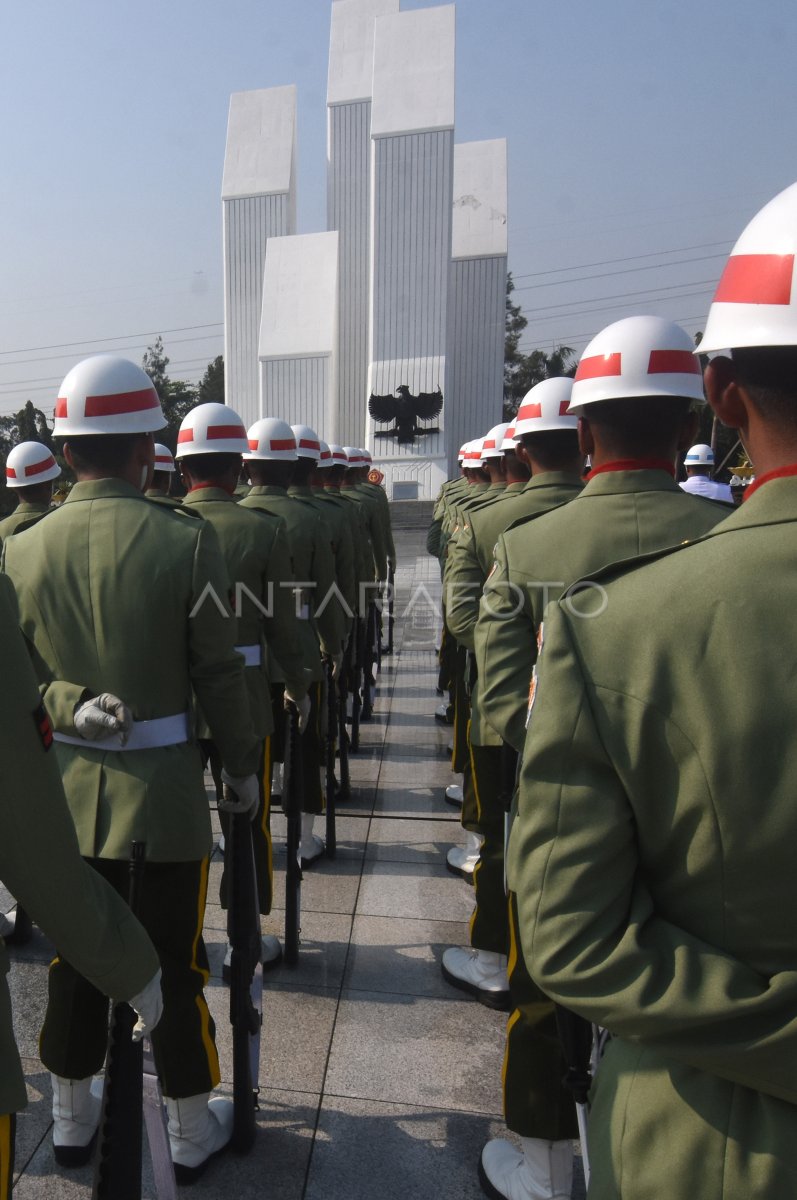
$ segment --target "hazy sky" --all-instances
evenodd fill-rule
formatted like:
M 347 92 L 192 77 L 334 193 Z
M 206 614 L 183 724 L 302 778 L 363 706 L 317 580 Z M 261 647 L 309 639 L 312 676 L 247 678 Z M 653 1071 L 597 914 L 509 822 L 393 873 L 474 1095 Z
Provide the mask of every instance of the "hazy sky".
M 331 0 L 69 0 L 3 6 L 3 68 L 0 74 L 0 224 L 5 234 L 0 273 L 0 412 L 17 408 L 29 397 L 49 414 L 60 380 L 74 362 L 90 353 L 114 348 L 136 359 L 161 331 L 175 378 L 198 379 L 208 361 L 222 351 L 221 178 L 230 92 L 296 82 L 299 91 L 298 170 L 299 232 L 325 228 L 326 87 Z M 797 3 L 786 0 L 460 0 L 457 4 L 457 141 L 508 136 L 510 170 L 510 263 L 528 324 L 526 348 L 564 342 L 578 349 L 605 324 L 636 311 L 653 311 L 682 321 L 691 332 L 702 327 L 710 296 L 728 250 L 750 216 L 770 197 L 797 178 Z M 429 0 L 401 0 L 403 9 L 433 7 Z

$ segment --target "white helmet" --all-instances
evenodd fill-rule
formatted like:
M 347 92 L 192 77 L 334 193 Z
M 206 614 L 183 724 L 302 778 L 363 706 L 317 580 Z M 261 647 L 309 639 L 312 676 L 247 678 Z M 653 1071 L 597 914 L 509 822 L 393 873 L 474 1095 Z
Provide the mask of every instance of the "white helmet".
M 573 383 L 570 406 L 571 412 L 591 403 L 613 400 L 650 397 L 681 398 L 703 401 L 702 374 L 699 363 L 693 354 L 694 344 L 688 333 L 677 324 L 657 316 L 632 316 L 609 325 L 588 344 L 579 363 Z
M 60 476 L 61 471 L 51 451 L 42 443 L 35 441 L 26 441 L 18 444 L 9 452 L 6 462 L 6 485 L 10 488 L 25 488 L 50 481 Z
M 348 467 L 348 457 L 345 448 L 337 444 L 330 444 L 330 449 L 332 457 L 332 465 Z
M 360 449 L 352 446 L 347 446 L 343 448 L 347 458 L 349 469 L 359 469 L 367 465 L 366 464 Z
M 577 428 L 578 420 L 576 416 L 568 413 L 573 385 L 573 380 L 568 377 L 554 377 L 542 381 L 530 389 L 521 402 L 515 421 L 514 432 L 514 440 L 519 442 L 524 435 L 563 430 L 573 430 Z
M 479 469 L 481 462 L 482 449 L 484 438 L 478 438 L 472 440 L 467 444 L 467 448 L 465 453 L 464 466 L 468 469 L 474 470 Z
M 366 465 L 372 465 L 373 459 L 371 454 L 366 448 L 361 448 L 360 453 Z
M 320 453 L 320 440 L 317 432 L 307 425 L 295 425 L 291 427 L 296 440 L 297 454 L 299 458 L 310 458 L 318 461 Z
M 164 445 L 159 443 L 155 443 L 154 451 L 155 449 L 154 470 L 157 471 L 171 473 L 175 471 L 174 458 L 169 449 Z
M 514 422 L 508 425 L 500 448 L 504 452 L 516 452 L 516 443 L 514 439 L 515 430 L 515 426 Z
M 248 430 L 248 449 L 244 454 L 244 461 L 286 461 L 295 462 L 298 458 L 296 439 L 292 427 L 285 421 L 278 418 L 269 417 L 258 420 Z
M 60 387 L 55 408 L 54 435 L 58 437 L 73 437 L 103 434 L 132 434 L 157 431 L 167 425 L 156 390 L 151 380 L 141 367 L 116 355 L 104 354 L 84 359 L 69 371 Z
M 696 444 L 689 449 L 685 457 L 684 462 L 686 466 L 712 466 L 715 462 L 714 454 L 710 446 L 706 444 Z
M 215 402 L 201 404 L 190 411 L 181 423 L 177 440 L 176 459 L 203 454 L 244 454 L 248 447 L 246 430 L 240 417 L 227 405 Z
M 735 348 L 797 345 L 797 278 L 794 271 L 797 258 L 797 182 L 771 200 L 749 223 L 735 244 L 718 285 L 709 313 L 703 337 L 695 354 Z
M 463 464 L 468 447 L 469 443 L 465 442 L 460 448 L 458 452 L 457 459 L 458 463 L 461 465 Z
M 491 458 L 501 458 L 503 454 L 502 444 L 510 424 L 505 422 L 493 427 L 485 436 L 482 443 L 481 460 L 483 462 Z
M 325 469 L 336 465 L 333 459 L 331 448 L 325 441 L 319 439 L 320 455 L 317 464 L 318 469 Z

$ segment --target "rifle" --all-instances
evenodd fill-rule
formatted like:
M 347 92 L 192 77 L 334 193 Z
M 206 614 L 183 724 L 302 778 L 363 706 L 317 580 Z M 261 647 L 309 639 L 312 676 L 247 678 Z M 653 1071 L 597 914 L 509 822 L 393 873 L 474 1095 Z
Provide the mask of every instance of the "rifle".
M 301 742 L 298 726 L 298 709 L 291 703 L 287 708 L 284 759 L 282 808 L 287 819 L 287 852 L 284 956 L 287 965 L 295 965 L 298 960 L 300 925 L 300 905 L 302 872 L 299 857 L 301 833 L 302 798 L 303 792 Z
M 395 567 L 391 561 L 388 570 L 388 640 L 385 653 L 392 656 L 394 648 L 394 616 L 395 594 Z
M 351 789 L 348 756 L 349 740 L 348 732 L 346 728 L 346 712 L 348 700 L 348 681 L 351 668 L 352 642 L 351 634 L 344 656 L 344 663 L 338 683 L 337 703 L 338 750 L 340 761 L 340 782 L 337 796 L 338 800 L 348 800 L 351 795 Z
M 96 1157 L 92 1194 L 93 1200 L 140 1200 L 141 1191 L 143 1112 L 143 1044 L 132 1040 L 133 1029 L 138 1018 L 130 1005 L 122 1001 L 114 1005 L 111 1021 L 99 1129 L 99 1149 Z M 134 841 L 131 846 L 129 890 L 129 905 L 133 914 L 137 912 L 145 853 L 145 843 Z
M 231 947 L 230 1014 L 233 1036 L 233 1100 L 234 1110 L 232 1146 L 239 1153 L 246 1153 L 253 1144 L 256 1128 L 255 1114 L 258 1109 L 260 1037 L 262 1018 L 262 1000 L 263 982 L 261 956 L 262 952 L 259 911 L 252 839 L 251 819 L 245 814 L 231 814 L 229 822 L 226 849 L 226 861 L 229 874 L 229 900 L 227 930 Z
M 334 859 L 336 855 L 336 818 L 335 739 L 338 725 L 336 695 L 336 684 L 333 678 L 333 663 L 328 659 L 326 663 L 326 703 L 327 707 L 325 757 L 326 851 L 327 858 Z
M 351 734 L 349 746 L 350 753 L 357 753 L 359 749 L 359 733 L 362 699 L 360 690 L 363 665 L 366 621 L 358 617 L 355 624 L 350 685 L 352 700 Z
M 567 1068 L 563 1083 L 572 1093 L 576 1107 L 582 1155 L 585 1184 L 589 1186 L 590 1174 L 587 1139 L 587 1117 L 589 1109 L 589 1091 L 592 1079 L 593 1026 L 583 1018 L 556 1004 L 555 1013 L 557 1028 Z
M 375 648 L 377 643 L 378 632 L 377 623 L 377 612 L 375 603 L 371 602 L 368 606 L 363 647 L 362 664 L 362 702 L 361 719 L 365 721 L 370 720 L 373 712 L 372 692 L 374 685 L 373 671 L 376 660 Z

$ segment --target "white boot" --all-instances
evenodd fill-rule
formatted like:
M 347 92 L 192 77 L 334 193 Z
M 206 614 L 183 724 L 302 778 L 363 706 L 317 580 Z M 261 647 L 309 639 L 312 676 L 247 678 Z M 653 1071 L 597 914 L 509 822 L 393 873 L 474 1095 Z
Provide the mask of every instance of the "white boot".
M 299 856 L 302 868 L 306 868 L 324 854 L 325 846 L 323 840 L 312 832 L 315 819 L 315 814 L 302 813 L 301 822 L 301 840 L 299 850 Z
M 281 797 L 282 793 L 283 764 L 279 762 L 274 762 L 272 768 L 271 793 L 272 797 Z
M 495 1139 L 488 1142 L 482 1151 L 479 1174 L 483 1189 L 494 1200 L 570 1200 L 573 1175 L 573 1147 L 570 1141 L 550 1141 L 534 1138 L 521 1138 L 523 1148 L 522 1152 L 505 1139 Z
M 219 1097 L 210 1098 L 209 1092 L 185 1098 L 177 1099 L 166 1097 L 169 1139 L 172 1159 L 174 1163 L 176 1181 L 182 1184 L 191 1183 L 202 1173 L 210 1159 L 219 1153 L 229 1144 L 233 1129 L 233 1102 Z
M 276 935 L 266 934 L 261 936 L 261 963 L 265 972 L 279 965 L 282 959 L 282 948 Z M 231 980 L 232 946 L 228 943 L 222 968 L 222 979 L 228 984 Z
M 461 807 L 463 800 L 463 789 L 461 785 L 453 784 L 447 787 L 445 791 L 445 796 L 446 802 L 450 804 L 454 807 Z
M 484 838 L 480 835 L 468 831 L 467 836 L 468 840 L 465 846 L 452 847 L 447 853 L 446 860 L 448 869 L 453 873 L 467 878 L 471 882 L 475 867 L 479 860 L 480 850 Z
M 78 1080 L 71 1080 L 51 1074 L 53 1093 L 52 1113 L 54 1122 L 53 1132 L 54 1156 L 59 1165 L 67 1167 L 78 1167 L 88 1162 L 92 1152 L 101 1114 L 102 1080 L 95 1080 L 91 1077 Z
M 442 973 L 447 982 L 472 995 L 486 1006 L 502 1011 L 509 1011 L 510 997 L 507 971 L 508 957 L 496 952 L 460 947 L 450 947 L 444 952 L 442 960 Z

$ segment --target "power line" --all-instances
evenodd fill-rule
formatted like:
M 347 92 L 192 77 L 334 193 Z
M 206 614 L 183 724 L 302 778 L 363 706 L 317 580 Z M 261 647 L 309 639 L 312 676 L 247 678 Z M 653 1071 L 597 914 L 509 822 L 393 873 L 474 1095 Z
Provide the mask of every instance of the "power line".
M 688 286 L 697 286 L 708 285 L 700 291 L 685 293 L 681 294 L 685 296 L 698 295 L 709 293 L 716 285 L 716 280 L 707 280 L 705 281 L 695 281 L 691 284 L 683 284 L 671 285 L 654 289 L 659 292 L 669 292 Z M 670 297 L 657 297 L 651 294 L 651 289 L 642 289 L 644 290 L 614 294 L 593 298 L 601 301 L 645 296 L 648 302 L 654 303 Z M 553 309 L 571 309 L 574 303 L 589 303 L 585 298 L 584 302 L 574 301 L 527 310 L 531 314 L 549 312 Z M 588 309 L 587 312 L 600 311 L 599 309 Z M 571 315 L 581 315 L 579 311 Z M 544 320 L 549 318 L 542 317 L 537 320 Z
M 140 332 L 132 334 L 116 335 L 112 337 L 83 339 L 74 342 L 31 347 L 18 348 L 13 350 L 0 350 L 1 355 L 25 353 L 33 353 L 41 350 L 64 349 L 84 345 L 102 344 L 114 341 L 127 340 L 135 338 L 156 337 L 173 333 L 188 332 L 201 329 L 215 329 L 224 327 L 222 321 L 208 324 Z
M 689 252 L 696 250 L 708 249 L 718 246 L 728 247 L 731 243 L 731 239 L 723 241 L 700 244 L 686 247 L 667 249 L 659 251 L 621 257 L 613 259 L 573 265 L 569 267 L 557 268 L 515 276 L 513 278 L 523 279 L 567 271 L 587 269 L 599 266 L 613 265 L 624 262 L 635 261 L 652 257 L 658 257 L 673 253 Z
M 725 251 L 715 254 L 695 257 L 667 263 L 662 263 L 636 267 L 575 277 L 565 280 L 556 280 L 515 288 L 512 292 L 523 292 L 540 288 L 566 286 L 576 283 L 632 273 L 647 272 L 675 267 L 687 264 L 727 258 Z
M 24 359 L 14 359 L 0 364 L 0 369 L 7 367 L 13 366 L 52 361 L 60 361 L 70 356 L 67 354 L 58 354 L 50 356 L 38 356 L 34 358 Z M 220 339 L 221 333 L 214 333 L 212 334 L 206 334 L 191 338 L 177 338 L 172 341 L 170 345 L 179 345 L 197 341 L 202 342 Z M 133 347 L 117 347 L 120 349 L 130 349 Z

